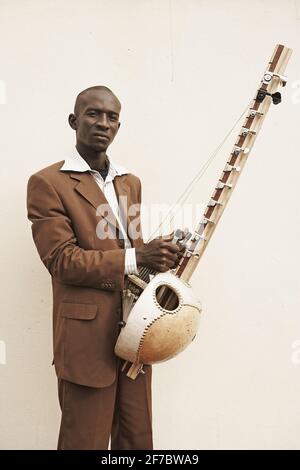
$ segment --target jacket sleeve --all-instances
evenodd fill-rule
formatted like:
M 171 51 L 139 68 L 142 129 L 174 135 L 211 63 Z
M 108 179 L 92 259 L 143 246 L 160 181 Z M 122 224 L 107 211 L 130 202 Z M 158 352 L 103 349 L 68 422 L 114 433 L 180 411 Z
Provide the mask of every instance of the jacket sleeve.
M 30 177 L 27 188 L 27 205 L 28 217 L 32 224 L 32 235 L 40 257 L 46 267 L 52 276 L 62 283 L 80 286 L 110 290 L 122 290 L 124 286 L 125 249 L 117 249 L 104 251 L 96 250 L 85 250 L 78 246 L 76 237 L 69 217 L 59 196 L 53 186 L 40 174 L 35 174 Z

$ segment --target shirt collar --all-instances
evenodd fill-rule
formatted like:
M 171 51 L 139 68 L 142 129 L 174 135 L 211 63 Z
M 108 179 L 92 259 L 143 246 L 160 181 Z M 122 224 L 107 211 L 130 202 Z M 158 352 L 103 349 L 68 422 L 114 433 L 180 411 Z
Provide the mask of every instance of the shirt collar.
M 92 170 L 88 164 L 81 156 L 75 146 L 73 153 L 65 159 L 64 165 L 60 168 L 60 171 L 65 171 L 88 172 L 92 173 L 94 172 L 99 173 L 95 170 Z M 109 174 L 113 180 L 114 176 L 121 176 L 130 172 L 124 167 L 114 162 L 109 158 Z

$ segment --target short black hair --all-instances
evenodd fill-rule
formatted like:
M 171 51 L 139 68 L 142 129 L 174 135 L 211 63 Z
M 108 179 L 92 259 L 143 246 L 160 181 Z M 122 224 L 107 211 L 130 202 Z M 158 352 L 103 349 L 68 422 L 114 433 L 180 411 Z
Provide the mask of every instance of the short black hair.
M 77 95 L 74 107 L 74 113 L 75 115 L 78 114 L 80 108 L 81 102 L 81 100 L 88 92 L 96 90 L 101 91 L 105 91 L 113 95 L 114 97 L 118 102 L 121 109 L 121 104 L 119 100 L 115 94 L 107 87 L 105 86 L 99 85 L 97 86 L 93 86 L 86 89 L 82 91 Z

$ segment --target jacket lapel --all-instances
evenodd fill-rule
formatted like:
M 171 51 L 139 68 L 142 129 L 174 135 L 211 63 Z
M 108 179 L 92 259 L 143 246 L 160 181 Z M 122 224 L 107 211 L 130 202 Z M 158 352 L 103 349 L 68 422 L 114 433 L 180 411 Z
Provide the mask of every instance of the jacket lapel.
M 70 177 L 78 181 L 78 183 L 74 189 L 78 193 L 88 201 L 97 211 L 97 216 L 101 215 L 103 217 L 114 227 L 118 228 L 118 223 L 110 206 L 108 202 L 103 193 L 95 181 L 92 175 L 86 172 L 79 173 L 75 172 L 71 172 Z M 98 209 L 102 207 L 100 206 L 104 205 L 105 210 L 102 211 Z
M 96 209 L 97 209 L 100 204 L 107 203 L 107 201 L 103 193 L 98 186 L 91 175 L 85 172 L 79 173 L 71 172 L 70 177 L 76 180 L 78 180 L 78 184 L 73 188 L 80 194 Z
M 114 227 L 119 231 L 119 225 L 109 204 L 103 193 L 95 181 L 92 175 L 86 172 L 78 173 L 80 172 L 71 172 L 70 177 L 78 181 L 74 189 L 78 193 L 83 197 L 97 210 L 104 203 L 105 211 L 96 214 L 103 217 Z M 122 225 L 127 229 L 127 234 L 131 242 L 133 247 L 137 246 L 140 242 L 131 238 L 128 229 L 131 220 L 135 218 L 135 215 L 129 216 L 129 208 L 132 203 L 130 186 L 126 183 L 126 176 L 116 176 L 113 181 L 118 200 Z

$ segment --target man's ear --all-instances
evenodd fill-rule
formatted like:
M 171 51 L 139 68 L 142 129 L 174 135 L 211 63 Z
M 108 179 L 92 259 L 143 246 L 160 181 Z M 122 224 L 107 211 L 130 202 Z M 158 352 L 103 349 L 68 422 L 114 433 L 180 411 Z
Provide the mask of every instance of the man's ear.
M 119 122 L 118 125 L 118 131 L 121 125 L 121 122 Z
M 76 131 L 77 129 L 77 122 L 75 114 L 71 113 L 68 118 L 68 121 L 71 128 Z

